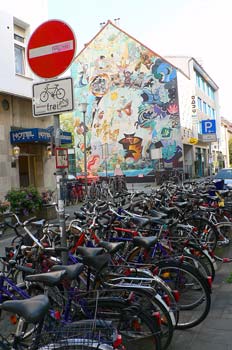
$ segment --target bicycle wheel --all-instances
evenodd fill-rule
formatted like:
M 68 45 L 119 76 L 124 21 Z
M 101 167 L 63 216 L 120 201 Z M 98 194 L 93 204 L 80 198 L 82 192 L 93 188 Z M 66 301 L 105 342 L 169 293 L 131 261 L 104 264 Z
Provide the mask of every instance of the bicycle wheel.
M 161 261 L 156 264 L 159 269 L 159 276 L 173 289 L 178 290 L 180 295 L 178 303 L 179 309 L 179 317 L 178 322 L 176 327 L 179 329 L 185 329 L 193 327 L 197 325 L 203 321 L 209 313 L 211 301 L 211 297 L 210 295 L 211 291 L 209 286 L 205 278 L 200 275 L 191 265 L 184 263 L 173 261 Z
M 224 262 L 228 262 L 232 261 L 232 223 L 230 222 L 222 222 L 215 225 L 219 233 L 219 237 L 216 248 L 214 251 L 215 258 L 220 261 Z
M 200 246 L 204 246 L 206 245 L 209 250 L 210 251 L 214 251 L 217 245 L 217 243 L 219 235 L 215 225 L 205 218 L 203 217 L 202 217 L 193 216 L 186 219 L 185 219 L 183 223 L 188 224 L 195 227 L 197 231 L 193 232 L 193 241 L 196 241 Z
M 213 281 L 215 277 L 215 269 L 217 269 L 217 265 L 215 259 L 211 257 L 208 251 L 196 246 L 197 245 L 191 245 L 190 243 L 190 245 L 184 248 L 184 256 L 186 259 L 186 261 L 191 263 L 194 267 L 198 269 L 205 278 L 211 276 L 212 280 Z
M 104 297 L 106 298 L 99 299 L 97 308 L 96 317 L 100 319 L 111 320 L 116 327 L 118 331 L 122 336 L 123 343 L 127 350 L 146 349 L 156 350 L 161 349 L 160 340 L 160 329 L 157 324 L 156 319 L 143 310 L 142 305 L 135 303 L 129 303 L 118 297 Z M 93 305 L 91 302 L 86 304 L 86 309 L 88 313 Z M 96 301 L 94 301 L 95 306 Z

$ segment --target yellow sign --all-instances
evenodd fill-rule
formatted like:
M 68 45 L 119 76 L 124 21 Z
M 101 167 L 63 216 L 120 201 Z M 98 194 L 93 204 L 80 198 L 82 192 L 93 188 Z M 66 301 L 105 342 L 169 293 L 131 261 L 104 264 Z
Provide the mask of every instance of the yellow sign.
M 197 144 L 198 143 L 198 139 L 196 138 L 190 138 L 189 141 L 190 144 Z

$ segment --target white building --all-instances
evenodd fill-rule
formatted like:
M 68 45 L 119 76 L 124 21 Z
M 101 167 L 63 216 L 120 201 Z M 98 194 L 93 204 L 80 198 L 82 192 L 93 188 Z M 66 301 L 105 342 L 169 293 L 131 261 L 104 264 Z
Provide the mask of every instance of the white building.
M 219 93 L 217 84 L 213 80 L 198 61 L 194 57 L 180 56 L 165 56 L 168 60 L 181 70 L 178 73 L 178 93 L 183 144 L 184 154 L 184 171 L 187 176 L 205 176 L 216 170 L 220 166 L 213 158 L 213 152 L 220 150 L 221 137 L 220 132 L 221 121 L 219 107 Z M 216 133 L 207 134 L 203 134 L 202 125 L 202 121 L 211 121 L 215 121 L 216 127 Z
M 40 118 L 34 118 L 32 115 L 32 90 L 33 76 L 28 66 L 26 58 L 26 49 L 29 38 L 36 27 L 48 19 L 47 5 L 47 0 L 38 0 L 34 1 L 28 0 L 8 0 L 4 2 L 1 0 L 0 9 L 0 40 L 1 44 L 0 67 L 0 198 L 3 198 L 6 193 L 10 188 L 24 186 L 33 185 L 40 189 L 54 187 L 54 180 L 52 175 L 54 169 L 47 157 L 47 149 L 48 141 L 38 137 L 38 132 L 40 128 L 45 129 L 52 124 L 52 117 Z M 16 145 L 20 150 L 19 157 L 12 155 Z M 37 131 L 37 138 L 30 136 Z
M 232 137 L 232 123 L 224 118 L 222 116 L 221 121 L 221 137 L 220 150 L 217 148 L 213 149 L 213 157 L 216 163 L 217 162 L 223 162 L 222 165 L 224 167 L 230 167 L 230 157 L 229 146 L 229 142 Z

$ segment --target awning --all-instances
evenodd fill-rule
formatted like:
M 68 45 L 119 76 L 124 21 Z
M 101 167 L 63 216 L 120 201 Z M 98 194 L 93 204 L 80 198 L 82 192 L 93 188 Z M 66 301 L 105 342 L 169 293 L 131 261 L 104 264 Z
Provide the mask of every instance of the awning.
M 51 142 L 51 133 L 49 129 L 36 128 L 33 128 L 29 129 L 20 129 L 12 131 L 10 131 L 10 140 L 11 144 L 26 143 L 40 142 L 41 143 L 47 143 Z M 63 131 L 62 132 L 60 136 L 61 140 L 61 144 L 67 144 L 72 143 L 72 136 L 71 132 L 67 132 Z

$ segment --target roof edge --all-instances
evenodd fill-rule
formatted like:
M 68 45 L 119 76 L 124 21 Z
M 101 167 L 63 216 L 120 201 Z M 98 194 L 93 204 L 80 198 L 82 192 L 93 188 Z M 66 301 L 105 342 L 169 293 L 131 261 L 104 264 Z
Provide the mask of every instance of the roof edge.
M 122 29 L 116 25 L 110 20 L 109 19 L 106 23 L 97 33 L 85 46 L 78 54 L 74 59 L 77 59 L 81 54 L 95 39 L 109 24 L 116 28 L 116 29 L 120 31 L 138 43 L 145 48 L 150 51 L 156 56 L 160 58 L 169 64 L 178 71 L 182 74 L 189 79 L 190 79 L 184 72 L 166 59 L 162 56 L 158 54 L 147 46 Z

